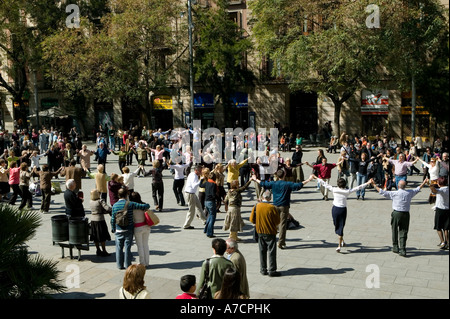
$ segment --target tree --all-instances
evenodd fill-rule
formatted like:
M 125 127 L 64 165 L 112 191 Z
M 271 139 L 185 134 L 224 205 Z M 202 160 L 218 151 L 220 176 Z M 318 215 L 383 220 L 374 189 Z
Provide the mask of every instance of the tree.
M 4 88 L 20 106 L 24 106 L 24 94 L 28 88 L 29 80 L 29 74 L 34 71 L 40 70 L 40 47 L 39 45 L 42 40 L 62 16 L 61 11 L 55 6 L 48 6 L 48 1 L 42 0 L 25 1 L 23 0 L 4 0 L 0 2 L 0 57 L 3 56 L 3 62 L 0 58 L 0 67 L 4 70 L 7 75 L 13 79 L 12 84 L 0 74 L 0 87 Z
M 0 207 L 0 299 L 34 299 L 47 297 L 51 293 L 65 291 L 65 287 L 57 280 L 59 272 L 56 268 L 57 262 L 49 261 L 44 259 L 38 255 L 33 256 L 29 254 L 26 248 L 26 242 L 34 236 L 37 228 L 41 225 L 41 219 L 38 213 L 26 210 L 20 210 L 13 206 L 3 203 Z
M 253 84 L 254 78 L 253 73 L 246 67 L 245 63 L 246 55 L 250 53 L 252 48 L 252 44 L 249 38 L 245 36 L 245 30 L 240 29 L 236 23 L 229 18 L 228 7 L 229 1 L 225 0 L 218 0 L 216 4 L 218 8 L 197 8 L 195 16 L 195 34 L 198 40 L 195 45 L 194 64 L 195 80 L 197 84 L 213 91 L 213 96 L 217 98 L 223 105 L 226 118 L 226 122 L 230 122 L 232 113 L 230 96 L 240 87 L 245 87 Z
M 418 14 L 417 7 L 407 5 L 408 1 L 398 0 L 388 1 L 353 1 L 349 0 L 339 1 L 277 0 L 254 0 L 250 6 L 254 15 L 253 32 L 260 52 L 268 55 L 280 65 L 281 72 L 293 90 L 313 91 L 329 97 L 334 104 L 335 109 L 334 126 L 340 136 L 340 116 L 342 105 L 360 89 L 366 87 L 378 87 L 390 80 L 406 83 L 405 64 L 397 62 L 409 51 L 405 45 L 398 45 L 399 38 L 404 43 L 411 43 L 416 32 L 411 32 L 418 26 L 408 22 L 415 19 Z M 369 4 L 378 4 L 381 28 L 369 29 L 365 23 L 369 14 L 365 10 Z M 427 45 L 437 40 L 435 29 L 427 37 Z M 433 18 L 440 21 L 441 16 L 435 12 Z M 435 4 L 434 0 L 422 1 Z M 417 69 L 424 65 L 417 62 Z
M 102 18 L 99 26 L 82 17 L 80 29 L 63 29 L 46 39 L 43 44 L 45 54 L 44 59 L 50 66 L 48 74 L 55 82 L 55 88 L 70 96 L 82 95 L 87 98 L 110 102 L 115 99 L 124 97 L 134 100 L 140 100 L 144 106 L 144 112 L 150 119 L 151 113 L 150 92 L 166 87 L 168 81 L 173 74 L 173 70 L 167 68 L 166 57 L 174 52 L 176 43 L 172 29 L 174 20 L 180 11 L 178 1 L 172 0 L 150 1 L 118 0 L 110 3 L 109 10 Z

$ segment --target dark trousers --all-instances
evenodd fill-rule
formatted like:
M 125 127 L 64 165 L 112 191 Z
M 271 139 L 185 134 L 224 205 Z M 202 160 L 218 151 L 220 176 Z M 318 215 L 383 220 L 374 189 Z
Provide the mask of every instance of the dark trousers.
M 51 198 L 51 189 L 41 189 L 42 198 L 41 207 L 41 211 L 48 212 L 49 210 Z
M 184 206 L 185 204 L 185 200 L 182 192 L 185 182 L 185 180 L 183 179 L 175 179 L 173 183 L 173 191 L 175 195 L 177 202 Z
M 394 247 L 399 247 L 400 250 L 405 250 L 409 227 L 410 219 L 410 212 L 399 212 L 394 210 L 391 215 L 392 239 Z
M 23 209 L 26 205 L 28 209 L 32 207 L 32 195 L 30 191 L 29 190 L 29 186 L 27 185 L 20 185 L 21 196 L 22 198 L 21 203 L 19 207 L 19 209 Z
M 13 192 L 13 193 L 10 198 L 8 203 L 11 205 L 15 205 L 15 203 L 17 199 L 18 196 L 22 196 L 21 190 L 19 186 L 19 184 L 13 184 L 11 185 L 10 185 Z
M 152 183 L 152 196 L 154 201 L 154 205 L 159 207 L 159 209 L 162 209 L 163 207 L 163 202 L 164 188 L 163 183 Z
M 264 273 L 268 271 L 269 273 L 273 272 L 277 270 L 276 248 L 276 235 L 262 234 L 258 234 L 258 242 L 260 258 L 260 273 Z M 269 262 L 267 266 L 267 256 Z

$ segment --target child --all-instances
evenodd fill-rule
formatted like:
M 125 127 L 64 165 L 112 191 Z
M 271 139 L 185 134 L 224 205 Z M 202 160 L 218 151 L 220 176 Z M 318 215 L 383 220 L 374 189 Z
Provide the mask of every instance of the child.
M 128 166 L 126 166 L 122 168 L 123 174 L 121 175 L 123 178 L 123 185 L 127 187 L 130 195 L 134 190 L 134 177 L 137 176 L 141 168 L 139 166 L 135 172 L 130 172 L 130 170 Z
M 180 287 L 183 292 L 183 293 L 179 295 L 174 299 L 198 299 L 196 295 L 195 296 L 196 286 L 196 277 L 193 275 L 185 275 L 181 277 L 180 282 Z

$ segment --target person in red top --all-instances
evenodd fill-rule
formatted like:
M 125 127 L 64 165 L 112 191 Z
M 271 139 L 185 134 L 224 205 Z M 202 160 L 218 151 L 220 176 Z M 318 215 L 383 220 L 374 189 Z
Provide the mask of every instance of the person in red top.
M 22 194 L 19 186 L 20 180 L 20 167 L 17 167 L 17 162 L 14 161 L 10 163 L 9 176 L 9 184 L 12 189 L 13 193 L 8 202 L 8 204 L 13 205 L 15 205 L 16 200 L 19 195 L 22 196 Z
M 331 176 L 332 169 L 339 165 L 344 161 L 342 160 L 337 163 L 333 164 L 327 163 L 327 159 L 328 158 L 324 157 L 322 159 L 322 163 L 318 164 L 312 165 L 307 162 L 306 161 L 306 165 L 310 166 L 313 170 L 317 172 L 317 177 L 327 182 L 330 180 Z M 328 201 L 328 189 L 321 185 L 320 188 L 324 200 Z
M 195 293 L 196 289 L 196 277 L 193 275 L 185 275 L 181 277 L 180 282 L 180 287 L 183 292 L 183 293 L 179 295 L 174 299 L 198 299 Z

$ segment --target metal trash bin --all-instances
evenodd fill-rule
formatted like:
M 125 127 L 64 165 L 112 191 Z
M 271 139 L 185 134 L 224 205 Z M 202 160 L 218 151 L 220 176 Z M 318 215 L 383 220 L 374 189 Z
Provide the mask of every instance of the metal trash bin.
M 52 237 L 53 243 L 57 243 L 67 241 L 69 240 L 69 223 L 67 215 L 57 215 L 51 217 L 52 229 Z
M 88 219 L 84 217 L 73 217 L 69 218 L 69 244 L 74 245 L 79 245 L 88 244 L 89 242 L 89 228 Z

